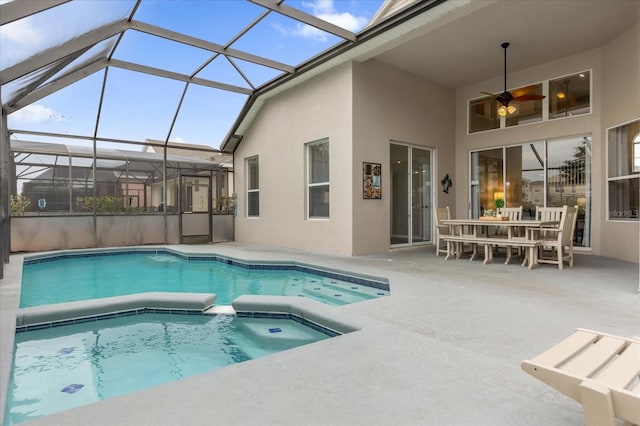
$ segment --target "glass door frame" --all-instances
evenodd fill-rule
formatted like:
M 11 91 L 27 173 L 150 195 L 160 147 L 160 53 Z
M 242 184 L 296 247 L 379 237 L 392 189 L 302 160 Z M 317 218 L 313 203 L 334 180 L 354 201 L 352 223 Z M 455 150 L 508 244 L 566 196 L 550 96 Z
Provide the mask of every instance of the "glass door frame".
M 179 181 L 178 194 L 179 229 L 180 241 L 181 244 L 197 243 L 204 243 L 211 242 L 212 238 L 212 177 L 210 171 L 205 174 L 189 173 L 184 174 L 180 173 L 178 177 Z M 206 195 L 206 210 L 202 210 L 194 211 L 192 207 L 184 205 L 185 201 L 188 197 L 187 191 L 191 190 L 191 186 L 186 184 L 186 179 L 190 179 L 203 180 L 207 181 Z M 203 225 L 205 219 L 207 223 Z M 186 223 L 187 220 L 192 223 Z
M 542 201 L 541 206 L 548 206 L 550 197 L 549 188 L 549 172 L 552 168 L 550 162 L 550 146 L 557 142 L 574 139 L 584 139 L 586 144 L 588 139 L 588 150 L 593 149 L 593 137 L 591 133 L 585 133 L 574 135 L 545 139 L 537 139 L 533 141 L 514 144 L 509 144 L 473 149 L 468 151 L 468 191 L 467 195 L 468 199 L 468 217 L 473 218 L 477 218 L 480 214 L 480 206 L 474 204 L 478 196 L 474 196 L 474 187 L 479 188 L 479 181 L 474 181 L 473 166 L 473 155 L 483 151 L 498 150 L 502 150 L 502 188 L 506 188 L 508 184 L 506 157 L 507 158 L 507 149 L 533 143 L 543 143 L 542 157 L 544 165 L 543 167 L 544 171 L 542 181 Z M 578 245 L 574 242 L 574 250 L 581 251 L 590 251 L 592 247 L 591 235 L 593 227 L 592 219 L 591 200 L 593 192 L 592 170 L 593 166 L 593 157 L 589 153 L 589 165 L 585 168 L 586 178 L 586 195 L 583 199 L 581 207 L 585 210 L 585 215 L 583 227 L 580 238 L 582 240 L 586 240 L 586 245 Z M 511 201 L 507 198 L 504 200 L 508 203 Z M 507 191 L 503 191 L 503 195 L 507 195 Z
M 394 244 L 391 239 L 393 235 L 393 221 L 394 217 L 392 209 L 395 207 L 392 201 L 390 204 L 389 218 L 390 230 L 390 244 L 391 248 L 397 248 L 432 244 L 434 239 L 434 233 L 435 221 L 433 213 L 435 204 L 435 194 L 433 181 L 435 162 L 434 158 L 435 149 L 431 147 L 410 144 L 392 140 L 389 145 L 390 151 L 392 145 L 401 146 L 407 148 L 407 191 L 405 196 L 407 200 L 407 241 Z M 414 217 L 413 195 L 414 191 L 413 184 L 413 149 L 418 149 L 429 153 L 429 162 L 428 164 L 430 172 L 428 181 L 424 182 L 429 188 L 427 197 L 429 213 L 429 223 L 430 229 L 424 240 L 418 241 L 414 241 L 414 228 L 413 223 Z M 390 157 L 389 162 L 390 174 L 392 177 L 392 162 Z M 390 185 L 390 191 L 393 191 L 393 185 Z M 425 207 L 423 204 L 422 209 L 423 212 Z

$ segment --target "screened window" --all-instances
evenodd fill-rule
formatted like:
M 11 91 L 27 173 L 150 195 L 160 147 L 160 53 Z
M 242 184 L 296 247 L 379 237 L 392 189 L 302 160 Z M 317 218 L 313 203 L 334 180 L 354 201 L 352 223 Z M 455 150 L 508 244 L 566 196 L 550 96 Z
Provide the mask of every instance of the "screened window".
M 607 134 L 608 154 L 608 220 L 639 220 L 640 176 L 640 119 L 630 123 L 609 129 Z
M 247 181 L 247 217 L 259 217 L 259 164 L 258 157 L 256 156 L 246 159 Z
M 329 145 L 328 141 L 321 141 L 307 144 L 307 191 L 308 213 L 308 218 L 329 218 L 329 197 L 330 193 L 329 172 Z

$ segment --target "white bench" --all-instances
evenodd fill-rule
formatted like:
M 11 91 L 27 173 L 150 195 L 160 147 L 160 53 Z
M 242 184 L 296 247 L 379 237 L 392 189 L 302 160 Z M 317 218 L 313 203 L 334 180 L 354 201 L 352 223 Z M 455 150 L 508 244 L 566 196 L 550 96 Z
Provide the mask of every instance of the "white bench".
M 520 247 L 529 249 L 530 251 L 540 244 L 536 241 L 529 240 L 522 238 L 513 238 L 479 237 L 472 235 L 454 235 L 441 237 L 447 242 L 447 255 L 445 259 L 449 259 L 455 255 L 458 260 L 462 253 L 462 244 L 470 244 L 474 247 L 471 256 L 472 261 L 476 255 L 477 245 L 484 245 L 485 258 L 483 263 L 486 264 L 493 262 L 493 246 Z M 529 270 L 538 264 L 534 261 L 530 262 L 531 255 L 528 255 L 523 258 L 522 267 L 529 263 Z M 511 250 L 508 250 L 505 264 L 509 263 L 511 259 Z

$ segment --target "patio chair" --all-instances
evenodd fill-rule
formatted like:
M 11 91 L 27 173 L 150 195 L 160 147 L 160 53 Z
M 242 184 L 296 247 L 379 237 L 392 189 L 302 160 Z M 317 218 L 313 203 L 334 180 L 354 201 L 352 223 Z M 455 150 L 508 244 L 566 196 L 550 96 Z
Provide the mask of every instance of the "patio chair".
M 583 405 L 586 426 L 616 426 L 616 418 L 626 421 L 625 425 L 640 424 L 640 384 L 638 380 L 640 373 L 640 338 L 626 338 L 578 328 L 575 333 L 533 359 L 522 362 L 521 367 L 526 372 Z
M 568 261 L 569 266 L 573 267 L 574 263 L 573 248 L 574 234 L 578 211 L 577 207 L 564 206 L 562 209 L 559 226 L 556 228 L 545 228 L 541 231 L 536 229 L 529 230 L 540 234 L 536 238 L 535 234 L 531 239 L 540 242 L 537 252 L 537 263 L 544 263 L 557 264 L 560 270 L 563 270 L 564 260 Z
M 451 230 L 449 226 L 442 224 L 442 221 L 451 219 L 449 206 L 441 208 L 436 208 L 436 256 L 439 256 L 440 251 L 447 254 L 447 248 L 446 243 L 443 249 L 441 246 L 443 236 L 451 235 Z
M 498 209 L 498 213 L 502 215 L 504 217 L 508 217 L 510 221 L 514 221 L 521 220 L 522 218 L 523 207 L 521 206 L 519 207 L 506 207 Z
M 544 207 L 536 206 L 535 214 L 534 218 L 537 220 L 548 221 L 560 221 L 563 211 L 563 207 Z
M 518 221 L 522 219 L 523 207 L 521 206 L 519 207 L 505 207 L 498 209 L 498 214 L 500 214 L 504 217 L 507 217 L 509 221 Z M 512 236 L 518 237 L 522 237 L 524 228 L 518 227 L 511 227 Z M 521 255 L 521 247 L 509 245 L 510 246 L 505 246 L 506 250 L 515 251 L 517 255 Z M 506 236 L 508 232 L 507 230 L 502 228 L 497 228 L 496 235 L 502 236 Z

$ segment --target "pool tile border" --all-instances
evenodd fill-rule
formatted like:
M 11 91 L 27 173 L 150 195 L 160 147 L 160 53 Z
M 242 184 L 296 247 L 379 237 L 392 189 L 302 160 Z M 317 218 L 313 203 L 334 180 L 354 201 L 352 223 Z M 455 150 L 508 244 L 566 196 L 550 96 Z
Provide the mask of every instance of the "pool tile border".
M 225 314 L 211 314 L 199 310 L 179 309 L 161 308 L 138 308 L 130 310 L 100 314 L 70 319 L 53 321 L 31 325 L 16 326 L 15 334 L 33 331 L 53 328 L 90 322 L 97 322 L 103 320 L 152 313 L 168 315 L 191 316 L 216 316 Z M 336 331 L 291 313 L 263 312 L 238 312 L 235 316 L 241 318 L 275 319 L 280 320 L 285 319 L 292 320 L 296 322 L 320 332 L 330 337 L 334 337 L 343 334 Z
M 296 262 L 285 262 L 273 261 L 269 262 L 240 260 L 219 255 L 187 254 L 165 248 L 154 249 L 142 248 L 121 248 L 117 249 L 103 249 L 87 251 L 83 250 L 72 252 L 67 251 L 26 256 L 23 261 L 23 265 L 43 263 L 64 259 L 81 257 L 118 256 L 130 254 L 143 254 L 147 255 L 168 254 L 189 262 L 218 262 L 247 269 L 264 270 L 287 270 L 312 274 L 325 278 L 334 279 L 387 291 L 390 291 L 389 282 L 382 279 L 372 277 L 368 278 L 320 268 L 316 266 L 307 265 Z

